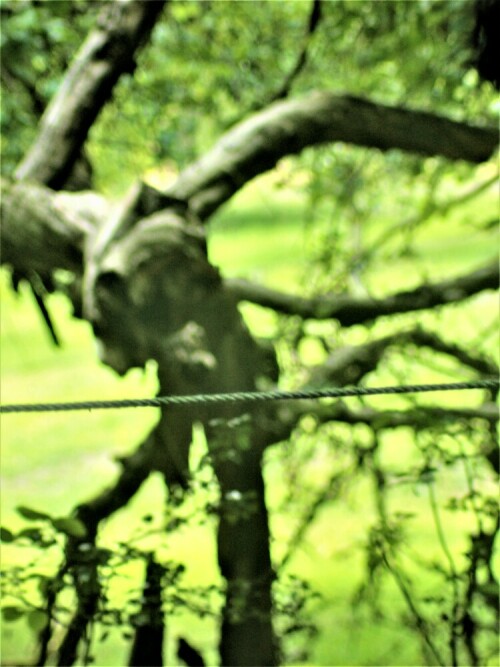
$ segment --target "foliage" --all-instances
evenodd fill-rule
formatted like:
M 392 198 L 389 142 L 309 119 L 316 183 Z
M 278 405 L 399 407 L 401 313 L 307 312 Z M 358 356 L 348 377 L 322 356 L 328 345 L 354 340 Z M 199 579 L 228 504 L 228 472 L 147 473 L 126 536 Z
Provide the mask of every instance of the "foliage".
M 283 662 L 300 663 L 314 659 L 313 646 L 330 642 L 331 627 L 322 625 L 322 613 L 336 614 L 326 571 L 315 571 L 304 551 L 334 553 L 358 563 L 351 599 L 353 624 L 406 627 L 420 642 L 425 664 L 490 664 L 494 657 L 496 601 L 498 597 L 493 551 L 497 505 L 493 493 L 492 434 L 484 421 L 429 422 L 417 429 L 388 428 L 382 419 L 372 427 L 326 422 L 307 414 L 289 440 L 265 454 L 272 520 L 277 527 L 272 555 L 279 573 L 275 587 L 276 625 L 283 640 Z M 348 292 L 371 296 L 393 292 L 395 279 L 403 289 L 462 270 L 491 254 L 495 200 L 488 185 L 496 179 L 495 165 L 474 166 L 338 145 L 309 150 L 279 166 L 277 179 L 260 190 L 270 214 L 264 226 L 262 208 L 251 208 L 259 193 L 254 189 L 242 208 L 223 210 L 210 225 L 211 244 L 224 243 L 231 225 L 257 226 L 253 246 L 262 252 L 262 235 L 277 225 L 273 199 L 299 192 L 305 222 L 300 223 L 308 262 L 303 276 L 277 273 L 277 282 L 300 285 L 308 295 Z M 156 168 L 170 176 L 197 158 L 223 130 L 271 100 L 294 63 L 307 21 L 308 2 L 205 2 L 174 2 L 156 28 L 150 47 L 142 53 L 135 76 L 124 75 L 92 130 L 87 146 L 99 189 L 116 193 L 125 190 L 132 178 Z M 254 510 L 255 496 L 234 491 L 219 498 L 203 456 L 191 487 L 202 498 L 184 513 L 174 503 L 161 517 L 145 514 L 134 538 L 103 547 L 86 540 L 85 527 L 75 516 L 56 516 L 21 505 L 17 512 L 29 524 L 20 530 L 3 526 L 0 539 L 11 548 L 30 553 L 26 563 L 6 569 L 3 618 L 8 623 L 24 619 L 39 639 L 41 654 L 48 650 L 47 627 L 68 621 L 77 572 L 64 571 L 63 543 L 76 544 L 87 593 L 97 581 L 99 604 L 81 659 L 84 664 L 92 663 L 95 643 L 109 640 L 109 629 L 117 627 L 129 638 L 142 621 L 142 573 L 153 554 L 162 571 L 162 610 L 168 619 L 186 612 L 218 619 L 222 602 L 221 585 L 197 586 L 185 581 L 185 564 L 169 558 L 169 538 L 188 524 L 207 522 L 222 513 L 235 525 Z M 468 39 L 472 26 L 470 2 L 323 2 L 320 28 L 312 39 L 307 62 L 292 86 L 294 94 L 320 87 L 418 108 L 480 123 L 490 122 L 498 101 L 488 84 L 480 84 L 470 62 Z M 100 3 L 27 1 L 2 3 L 3 171 L 10 175 L 36 133 L 35 123 L 58 85 L 78 43 L 93 24 Z M 400 316 L 343 331 L 336 321 L 316 322 L 276 315 L 265 329 L 279 353 L 282 385 L 294 387 L 308 382 L 339 348 L 398 333 L 422 324 L 485 360 L 496 356 L 491 301 L 480 298 L 433 313 Z M 417 378 L 463 377 L 471 368 L 439 350 L 399 341 L 391 344 L 363 379 L 389 384 Z M 216 459 L 238 461 L 248 446 L 245 417 L 227 423 Z M 419 409 L 426 401 L 403 398 L 392 401 L 390 409 Z M 264 316 L 257 308 L 247 319 L 257 331 Z M 384 408 L 377 398 L 359 402 L 358 408 Z M 237 272 L 241 264 L 229 266 L 234 249 L 228 248 L 226 270 Z
M 198 470 L 193 482 L 193 501 L 186 511 L 186 505 L 166 505 L 164 516 L 145 513 L 127 541 L 119 541 L 104 547 L 88 541 L 84 525 L 75 517 L 59 517 L 25 506 L 18 506 L 15 511 L 28 523 L 27 527 L 14 531 L 2 526 L 0 530 L 0 541 L 16 553 L 19 564 L 7 567 L 2 582 L 2 619 L 6 624 L 23 622 L 38 639 L 39 660 L 44 661 L 50 650 L 51 628 L 67 625 L 74 602 L 74 580 L 78 581 L 88 595 L 92 594 L 98 572 L 99 606 L 94 616 L 79 659 L 83 665 L 94 664 L 100 644 L 109 640 L 110 634 L 120 630 L 123 640 L 131 640 L 137 628 L 149 622 L 144 604 L 148 589 L 140 584 L 148 562 L 154 557 L 161 570 L 161 596 L 159 609 L 166 618 L 167 627 L 187 613 L 202 619 L 217 619 L 220 614 L 223 590 L 221 584 L 197 585 L 186 574 L 186 564 L 168 558 L 170 542 L 177 531 L 182 531 L 191 524 L 204 524 L 219 512 L 222 503 L 235 504 L 233 498 L 217 500 L 217 492 L 205 457 L 201 457 Z M 288 575 L 276 583 L 276 618 L 284 637 L 284 649 L 288 649 L 295 660 L 307 654 L 307 644 L 316 633 L 315 625 L 310 619 L 310 607 L 318 596 L 307 583 L 296 575 Z M 64 540 L 71 537 L 77 555 L 69 569 L 64 559 Z M 234 521 L 239 521 L 239 515 L 234 513 Z
M 1 37 L 1 83 L 3 92 L 1 114 L 2 160 L 2 174 L 10 174 L 33 139 L 38 120 L 50 99 L 59 86 L 62 77 L 74 53 L 74 45 L 80 43 L 94 21 L 98 4 L 87 0 L 59 0 L 55 2 L 37 2 L 30 0 L 21 0 L 14 2 L 1 2 L 0 13 L 2 26 Z
M 212 138 L 247 113 L 268 103 L 293 65 L 298 46 L 304 35 L 308 9 L 307 3 L 292 0 L 285 2 L 174 2 L 155 31 L 151 47 L 141 55 L 139 69 L 134 78 L 124 76 L 93 131 L 89 147 L 100 186 L 120 190 L 137 173 L 169 160 L 177 169 L 185 166 L 211 144 Z M 323 88 L 369 97 L 388 103 L 401 103 L 439 111 L 458 118 L 473 117 L 480 121 L 492 116 L 490 85 L 479 85 L 476 72 L 471 68 L 470 36 L 473 18 L 469 4 L 455 0 L 407 3 L 366 1 L 359 3 L 341 0 L 323 3 L 321 27 L 314 36 L 307 63 L 294 85 L 294 93 Z M 76 2 L 23 2 L 2 3 L 3 86 L 7 93 L 2 106 L 3 173 L 11 173 L 34 135 L 36 121 L 55 89 L 75 49 L 94 20 L 100 4 L 83 0 Z

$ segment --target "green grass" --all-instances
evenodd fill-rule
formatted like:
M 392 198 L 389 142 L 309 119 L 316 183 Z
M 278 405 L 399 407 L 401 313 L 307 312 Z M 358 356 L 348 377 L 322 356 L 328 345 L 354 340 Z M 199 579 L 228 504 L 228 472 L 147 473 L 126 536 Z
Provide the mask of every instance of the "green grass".
M 57 515 L 67 515 L 77 503 L 90 498 L 111 482 L 117 470 L 113 457 L 132 450 L 156 422 L 157 410 L 129 410 L 53 414 L 7 415 L 1 419 L 2 467 L 2 523 L 15 530 L 25 524 L 13 508 L 24 504 Z M 325 601 L 317 613 L 321 632 L 313 648 L 312 665 L 417 665 L 421 660 L 418 642 L 409 629 L 388 623 L 383 627 L 353 616 L 350 599 L 363 578 L 364 559 L 359 549 L 376 514 L 366 480 L 354 486 L 346 497 L 325 507 L 308 533 L 308 546 L 298 550 L 288 570 L 310 580 L 314 587 L 322 592 Z M 26 289 L 16 298 L 1 275 L 1 383 L 2 403 L 94 399 L 151 396 L 156 388 L 154 373 L 135 370 L 120 379 L 98 362 L 90 326 L 72 319 L 65 299 L 51 296 L 48 303 L 64 344 L 60 351 L 51 346 Z M 270 188 L 261 182 L 247 189 L 221 211 L 210 227 L 209 253 L 212 260 L 227 275 L 247 277 L 288 290 L 307 284 L 305 202 L 293 192 L 281 190 L 274 199 Z M 481 233 L 460 234 L 462 221 L 451 219 L 444 225 L 438 221 L 418 235 L 416 247 L 423 260 L 417 270 L 413 259 L 382 260 L 371 277 L 374 289 L 381 292 L 415 285 L 422 270 L 440 278 L 459 263 L 465 270 L 485 260 L 493 249 L 489 238 Z M 203 585 L 217 579 L 213 531 L 206 527 L 191 527 L 171 537 L 162 551 L 166 557 L 188 563 L 187 583 Z M 442 558 L 429 514 L 425 488 L 398 487 L 390 494 L 391 510 L 410 508 L 417 513 L 409 528 L 411 538 L 426 554 Z M 165 504 L 160 479 L 152 477 L 130 505 L 106 523 L 102 540 L 109 545 L 134 535 L 136 519 Z M 273 529 L 278 539 L 272 545 L 277 559 L 293 527 L 290 517 L 282 517 L 277 510 L 286 488 L 277 458 L 270 454 L 266 470 Z M 172 638 L 181 633 L 215 660 L 214 621 L 184 614 L 169 620 L 169 651 L 172 656 Z M 483 294 L 464 310 L 450 308 L 440 322 L 449 331 L 461 330 L 467 338 L 474 338 L 480 323 L 496 308 L 494 298 Z M 22 622 L 4 625 L 3 661 L 28 661 L 33 651 L 33 635 Z M 98 665 L 124 664 L 125 642 L 118 631 L 96 649 Z M 411 459 L 408 436 L 399 430 L 386 439 L 384 450 L 398 468 Z M 270 335 L 275 331 L 277 318 L 259 307 L 244 306 L 245 317 L 256 333 Z M 446 530 L 455 553 L 464 552 L 463 534 L 470 520 L 461 514 L 446 514 Z M 444 481 L 448 494 L 460 489 L 464 479 L 450 475 Z M 386 597 L 396 611 L 402 607 L 400 593 L 389 586 Z M 117 580 L 117 598 L 138 582 L 134 573 L 131 580 Z M 312 337 L 305 353 L 310 362 L 322 360 Z M 352 340 L 366 337 L 366 330 L 353 330 Z M 16 558 L 5 547 L 4 564 Z M 317 482 L 325 478 L 325 468 L 318 467 Z M 432 315 L 423 314 L 418 320 L 435 322 Z M 372 402 L 387 408 L 387 398 Z M 372 335 L 384 330 L 384 324 L 375 326 Z M 326 460 L 330 466 L 335 460 L 335 453 Z M 481 206 L 491 205 L 485 198 Z

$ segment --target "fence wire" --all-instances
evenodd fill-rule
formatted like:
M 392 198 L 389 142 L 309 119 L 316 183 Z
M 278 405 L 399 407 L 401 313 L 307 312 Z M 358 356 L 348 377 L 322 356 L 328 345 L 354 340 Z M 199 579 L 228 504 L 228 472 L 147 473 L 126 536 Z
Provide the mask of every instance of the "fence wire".
M 163 396 L 152 398 L 112 400 L 96 400 L 73 402 L 30 403 L 0 405 L 0 413 L 25 413 L 60 412 L 83 410 L 113 409 L 180 406 L 187 406 L 192 405 L 243 402 L 262 402 L 280 400 L 306 400 L 326 398 L 334 399 L 377 395 L 408 394 L 430 392 L 485 389 L 492 390 L 498 390 L 500 386 L 500 380 L 493 378 L 474 381 L 434 384 L 419 384 L 379 387 L 352 387 L 311 389 L 290 391 L 279 390 L 267 391 L 233 392 L 223 393 Z

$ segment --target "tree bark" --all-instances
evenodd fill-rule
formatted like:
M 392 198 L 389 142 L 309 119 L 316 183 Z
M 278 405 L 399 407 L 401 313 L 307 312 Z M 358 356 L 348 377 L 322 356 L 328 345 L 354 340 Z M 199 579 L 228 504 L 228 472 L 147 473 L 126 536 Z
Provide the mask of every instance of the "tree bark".
M 282 157 L 299 153 L 306 147 L 327 143 L 342 142 L 383 150 L 398 149 L 426 156 L 441 156 L 453 160 L 464 160 L 476 163 L 488 160 L 498 144 L 499 134 L 497 128 L 482 128 L 458 122 L 430 113 L 378 104 L 357 97 L 336 95 L 329 92 L 313 92 L 304 97 L 275 103 L 232 128 L 202 158 L 185 169 L 167 192 L 173 196 L 189 202 L 190 208 L 200 219 L 205 220 L 245 184 L 257 175 L 273 168 Z
M 226 286 L 238 300 L 248 301 L 286 314 L 315 319 L 337 319 L 344 327 L 369 322 L 381 316 L 427 309 L 461 301 L 485 290 L 494 290 L 498 288 L 499 274 L 498 262 L 494 262 L 469 273 L 439 282 L 420 285 L 416 289 L 395 293 L 383 298 L 355 297 L 344 294 L 310 298 L 285 293 L 240 279 L 226 279 Z
M 123 0 L 119 2 L 107 3 L 97 19 L 97 28 L 91 32 L 76 56 L 57 92 L 42 116 L 38 137 L 16 170 L 16 179 L 33 180 L 57 189 L 62 186 L 80 153 L 89 131 L 101 109 L 110 98 L 115 84 L 124 72 L 133 73 L 136 65 L 135 58 L 140 47 L 146 43 L 158 17 L 165 4 L 164 0 Z
M 143 218 L 136 194 L 132 193 L 125 208 L 107 222 L 87 247 L 86 268 L 83 284 L 83 314 L 92 324 L 101 344 L 102 360 L 121 374 L 134 366 L 143 366 L 149 357 L 157 360 L 160 394 L 184 394 L 255 389 L 258 377 L 273 372 L 272 359 L 249 334 L 237 309 L 237 302 L 226 289 L 216 269 L 208 263 L 203 229 L 195 220 L 173 208 Z M 241 407 L 215 411 L 207 407 L 193 409 L 180 407 L 165 410 L 147 442 L 130 460 L 135 464 L 144 458 L 142 468 L 162 472 L 169 490 L 186 488 L 189 482 L 189 451 L 193 421 L 202 422 L 206 429 L 208 446 L 221 492 L 220 522 L 218 531 L 219 565 L 227 583 L 227 598 L 223 613 L 220 651 L 225 665 L 277 664 L 277 651 L 272 622 L 272 572 L 269 549 L 269 530 L 261 467 L 261 453 L 269 441 L 262 411 L 250 410 L 245 442 L 239 442 Z M 84 518 L 86 512 L 81 507 L 79 517 Z
M 2 178 L 0 182 L 0 210 L 2 222 L 0 230 L 1 249 L 1 263 L 9 265 L 20 274 L 35 271 L 44 276 L 51 275 L 57 268 L 76 273 L 82 273 L 84 262 L 84 247 L 88 238 L 92 236 L 99 222 L 109 214 L 110 207 L 104 198 L 95 193 L 57 193 L 39 184 L 23 182 L 11 182 Z
M 165 630 L 165 615 L 162 608 L 162 578 L 164 574 L 164 567 L 155 561 L 154 554 L 149 554 L 146 564 L 146 570 L 143 591 L 141 608 L 135 619 L 135 630 L 133 643 L 129 659 L 129 667 L 163 667 L 163 646 Z

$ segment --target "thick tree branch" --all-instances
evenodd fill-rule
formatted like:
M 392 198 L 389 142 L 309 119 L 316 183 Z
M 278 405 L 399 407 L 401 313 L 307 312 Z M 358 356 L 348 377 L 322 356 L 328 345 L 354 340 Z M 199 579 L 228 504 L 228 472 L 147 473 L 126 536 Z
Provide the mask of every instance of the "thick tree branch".
M 496 261 L 477 270 L 455 278 L 419 286 L 412 290 L 396 293 L 387 297 L 378 299 L 366 297 L 357 297 L 342 295 L 336 295 L 312 298 L 306 298 L 284 293 L 240 279 L 226 279 L 226 287 L 237 299 L 251 302 L 290 315 L 298 315 L 304 318 L 319 319 L 336 319 L 345 327 L 372 321 L 382 316 L 427 309 L 461 301 L 481 291 L 498 289 L 499 271 L 498 263 Z
M 497 376 L 499 372 L 498 366 L 491 360 L 473 353 L 453 343 L 446 342 L 436 334 L 425 330 L 418 326 L 412 329 L 400 331 L 390 335 L 372 340 L 360 345 L 344 346 L 334 350 L 322 364 L 314 366 L 310 369 L 308 381 L 306 387 L 311 387 L 357 385 L 369 373 L 376 369 L 388 348 L 392 346 L 402 346 L 413 344 L 419 347 L 428 347 L 436 351 L 453 357 L 465 366 L 473 369 L 483 376 Z
M 479 374 L 490 376 L 497 376 L 499 372 L 499 368 L 493 361 L 478 355 L 453 343 L 446 342 L 436 334 L 425 330 L 420 327 L 416 327 L 415 329 L 407 333 L 407 339 L 419 346 L 426 346 L 438 352 L 454 357 L 462 364 L 477 371 Z
M 481 419 L 489 423 L 497 423 L 499 416 L 499 408 L 493 403 L 488 403 L 475 408 L 449 408 L 445 409 L 423 406 L 415 410 L 395 410 L 381 411 L 366 407 L 353 410 L 342 404 L 333 408 L 326 406 L 315 411 L 314 415 L 318 420 L 327 422 L 333 420 L 351 424 L 364 423 L 378 429 L 385 429 L 406 426 L 417 429 L 435 427 L 437 422 L 447 423 L 451 421 L 477 419 Z
M 302 401 L 278 406 L 273 422 L 268 424 L 268 429 L 274 443 L 288 439 L 302 417 L 306 415 L 312 416 L 320 423 L 335 421 L 351 424 L 363 423 L 375 429 L 395 428 L 403 426 L 414 428 L 425 428 L 433 425 L 436 421 L 482 419 L 487 421 L 489 429 L 494 431 L 498 417 L 498 410 L 494 402 L 497 397 L 489 392 L 484 403 L 477 408 L 441 409 L 426 406 L 404 411 L 380 411 L 367 407 L 351 409 L 347 401 L 339 401 L 330 405 L 321 404 L 316 401 Z M 387 350 L 393 346 L 404 346 L 410 344 L 431 348 L 439 352 L 452 356 L 466 366 L 475 370 L 481 375 L 494 376 L 498 374 L 498 368 L 494 362 L 469 352 L 454 344 L 445 342 L 435 334 L 425 331 L 420 326 L 409 330 L 397 332 L 359 345 L 345 346 L 337 349 L 321 364 L 310 368 L 305 388 L 315 387 L 357 385 L 371 372 L 377 369 Z M 496 450 L 496 439 L 492 449 Z
M 306 388 L 313 387 L 358 385 L 366 375 L 377 369 L 387 349 L 393 345 L 404 342 L 404 333 L 399 333 L 372 340 L 364 344 L 343 346 L 334 350 L 322 364 L 313 366 L 310 369 Z
M 164 5 L 164 0 L 154 0 L 147 2 L 140 0 L 124 0 L 120 2 L 106 3 L 98 19 L 98 27 L 91 32 L 77 54 L 58 91 L 51 101 L 42 117 L 38 137 L 16 171 L 16 178 L 38 181 L 56 189 L 62 186 L 81 150 L 90 128 L 104 105 L 110 99 L 114 86 L 124 72 L 132 73 L 136 67 L 135 58 L 139 49 L 147 40 Z
M 395 148 L 428 156 L 438 155 L 454 160 L 481 162 L 490 158 L 498 143 L 498 130 L 494 128 L 480 128 L 429 113 L 381 105 L 357 97 L 336 95 L 328 92 L 313 92 L 305 97 L 276 103 L 237 125 L 225 134 L 209 152 L 182 172 L 169 190 L 170 195 L 189 202 L 191 208 L 201 219 L 205 219 L 253 177 L 270 169 L 284 156 L 299 153 L 306 147 L 331 142 L 343 142 L 385 150 Z
M 94 193 L 55 193 L 46 187 L 24 182 L 11 183 L 1 178 L 0 185 L 1 190 L 0 207 L 2 223 L 0 230 L 1 253 L 1 263 L 10 265 L 20 274 L 28 275 L 34 271 L 43 276 L 50 276 L 55 269 L 64 269 L 78 273 L 82 272 L 83 253 L 86 240 L 93 233 L 99 222 L 109 213 L 110 207 L 105 199 Z
M 88 187 L 91 181 L 91 167 L 83 152 L 83 146 L 91 127 L 100 111 L 111 95 L 114 87 L 122 73 L 135 71 L 135 57 L 139 49 L 147 40 L 166 0 L 153 0 L 147 3 L 136 0 L 124 0 L 108 3 L 98 17 L 96 29 L 89 34 L 64 78 L 62 84 L 41 118 L 40 127 L 37 138 L 16 171 L 16 179 L 35 181 L 57 189 L 79 190 Z M 43 301 L 28 273 L 24 272 L 54 341 L 59 344 L 50 317 Z M 40 273 L 42 282 L 48 274 Z M 36 274 L 36 270 L 31 268 L 30 275 Z M 22 276 L 23 271 L 18 270 L 18 277 Z

